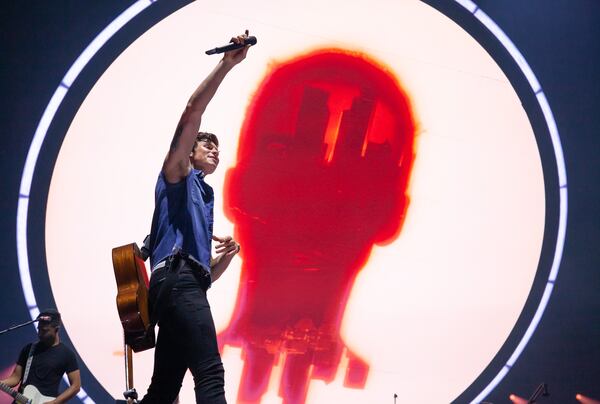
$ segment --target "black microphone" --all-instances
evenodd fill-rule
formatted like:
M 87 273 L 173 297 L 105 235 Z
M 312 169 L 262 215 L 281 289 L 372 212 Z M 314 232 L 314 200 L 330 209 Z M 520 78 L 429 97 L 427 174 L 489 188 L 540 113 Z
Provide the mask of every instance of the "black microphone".
M 207 50 L 205 53 L 208 55 L 218 54 L 238 49 L 245 47 L 247 45 L 254 45 L 258 42 L 255 36 L 250 36 L 245 38 L 243 42 L 238 44 L 234 43 L 225 46 L 217 47 L 213 49 Z

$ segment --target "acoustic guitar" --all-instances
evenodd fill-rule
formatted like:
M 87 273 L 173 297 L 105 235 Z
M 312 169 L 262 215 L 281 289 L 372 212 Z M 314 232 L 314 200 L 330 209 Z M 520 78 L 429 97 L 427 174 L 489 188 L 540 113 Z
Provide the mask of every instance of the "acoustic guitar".
M 150 327 L 150 314 L 148 306 L 148 291 L 149 285 L 148 274 L 137 244 L 133 243 L 117 247 L 112 250 L 113 265 L 118 291 L 116 298 L 117 307 L 124 333 L 124 346 L 126 390 L 123 394 L 128 404 L 137 403 L 137 393 L 133 385 L 133 364 L 132 351 L 139 352 L 155 347 L 155 340 L 154 327 Z
M 54 397 L 45 396 L 39 392 L 39 391 L 35 386 L 31 385 L 26 385 L 22 394 L 18 392 L 7 385 L 1 382 L 0 383 L 0 390 L 1 390 L 8 394 L 14 399 L 14 403 L 21 404 L 41 404 L 46 403 L 55 399 Z
M 155 343 L 154 329 L 150 327 L 150 315 L 148 305 L 148 289 L 149 285 L 148 274 L 137 244 L 133 243 L 112 249 L 113 264 L 118 293 L 116 298 L 117 308 L 124 332 L 125 343 L 131 347 L 134 352 L 140 352 L 154 347 Z

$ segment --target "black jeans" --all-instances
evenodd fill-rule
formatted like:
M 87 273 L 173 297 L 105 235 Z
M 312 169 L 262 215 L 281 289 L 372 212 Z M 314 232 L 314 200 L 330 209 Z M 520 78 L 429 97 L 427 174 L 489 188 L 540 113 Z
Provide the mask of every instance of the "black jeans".
M 148 391 L 141 403 L 148 404 L 171 404 L 178 395 L 186 370 L 190 369 L 194 378 L 196 403 L 209 404 L 226 404 L 224 392 L 224 371 L 218 348 L 215 327 L 205 292 L 211 280 L 197 270 L 186 264 L 179 271 L 179 276 L 168 299 L 163 303 L 167 305 L 164 310 L 159 321 L 159 329 L 155 351 L 154 371 Z M 155 301 L 166 271 L 162 268 L 154 271 L 151 277 L 149 295 L 151 308 Z

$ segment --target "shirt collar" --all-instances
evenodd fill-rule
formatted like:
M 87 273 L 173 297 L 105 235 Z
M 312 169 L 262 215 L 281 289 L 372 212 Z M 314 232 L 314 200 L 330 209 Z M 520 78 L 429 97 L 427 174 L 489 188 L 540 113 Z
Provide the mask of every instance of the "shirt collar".
M 197 169 L 193 168 L 193 171 L 196 176 L 201 180 L 203 180 L 206 175 L 202 170 Z

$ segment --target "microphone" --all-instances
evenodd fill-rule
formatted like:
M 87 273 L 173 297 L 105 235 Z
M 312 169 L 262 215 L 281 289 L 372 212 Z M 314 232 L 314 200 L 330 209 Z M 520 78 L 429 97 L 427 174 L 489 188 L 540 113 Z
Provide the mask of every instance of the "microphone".
M 42 321 L 49 322 L 53 319 L 49 316 L 40 316 L 34 321 Z
M 254 46 L 257 42 L 257 38 L 254 36 L 248 36 L 243 42 L 238 44 L 234 43 L 208 50 L 205 53 L 208 55 L 218 54 L 238 49 L 245 47 L 247 45 Z

